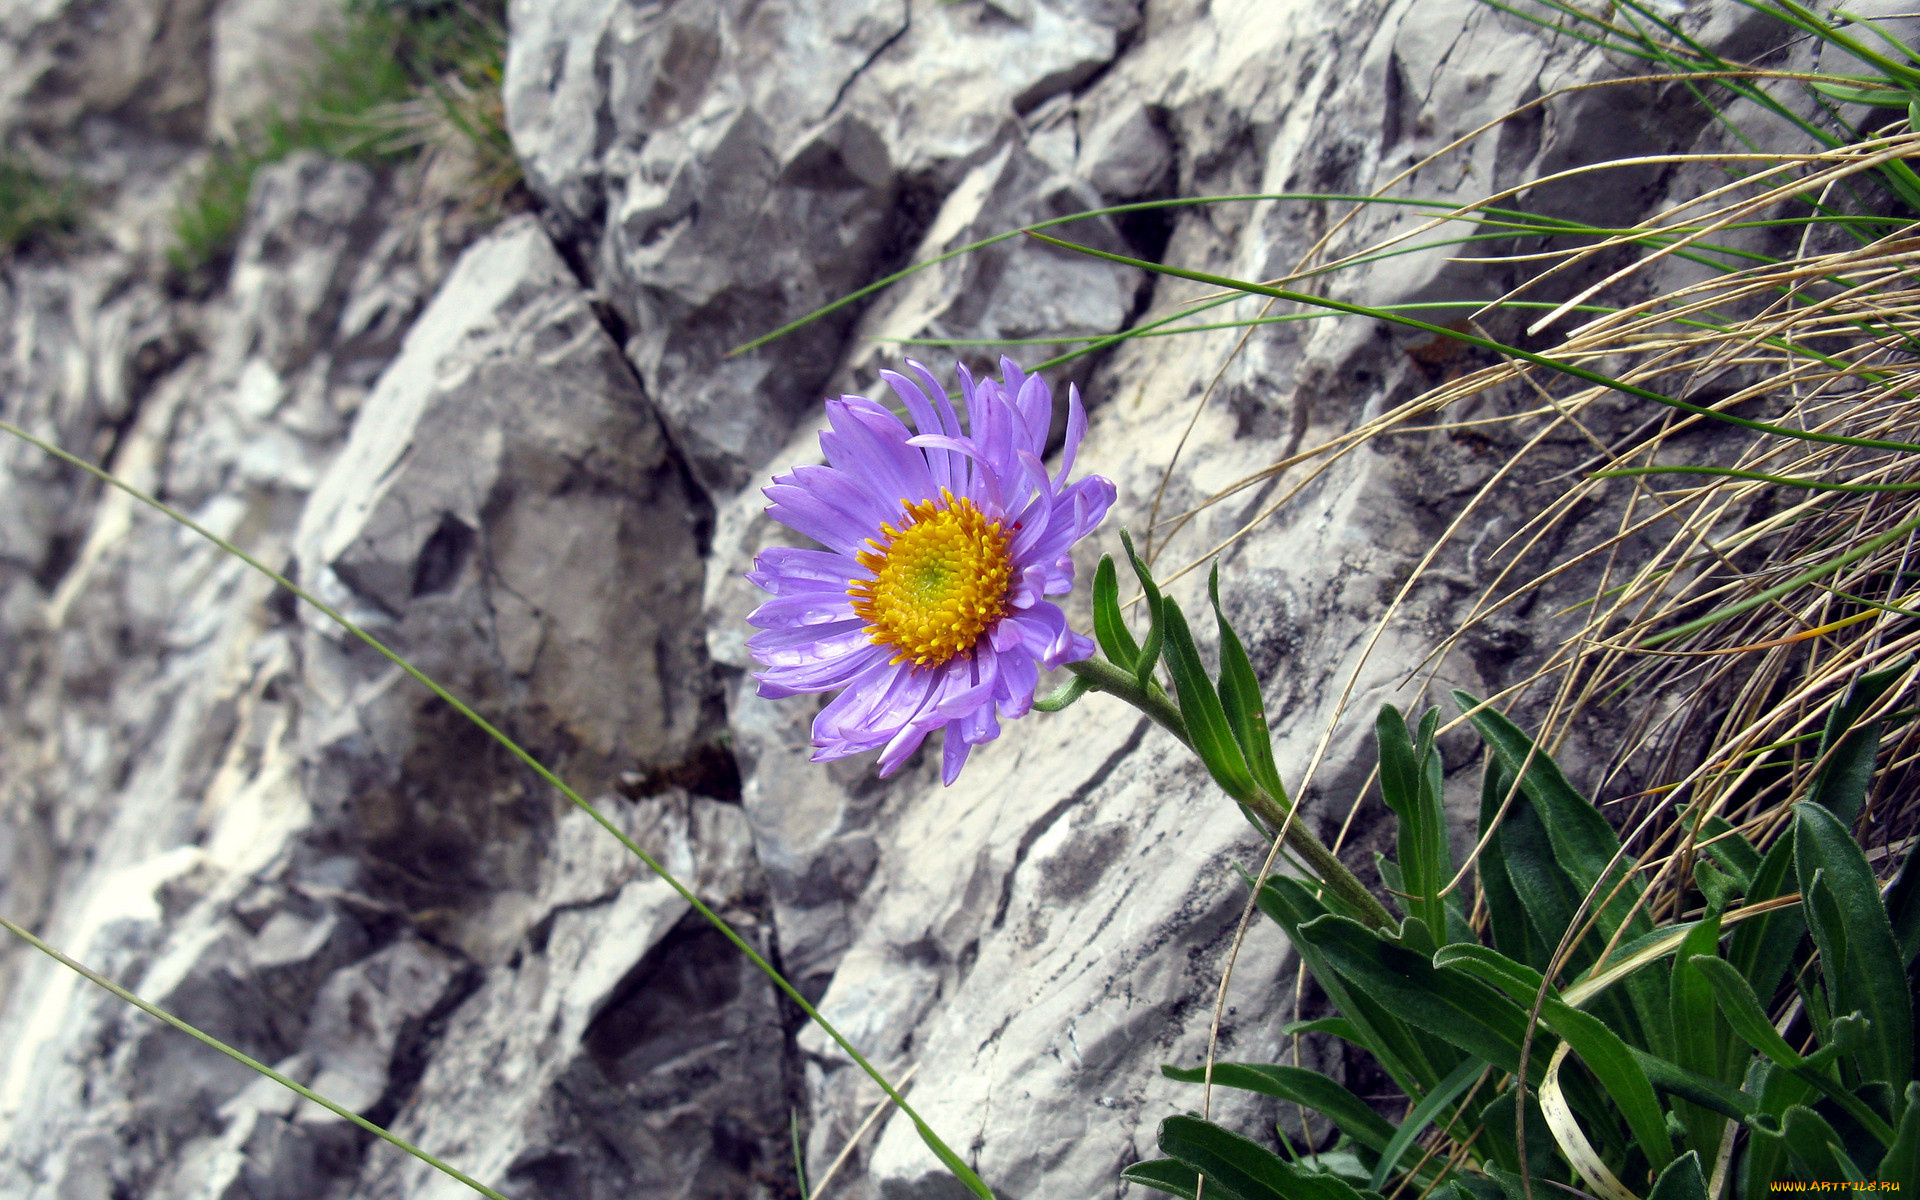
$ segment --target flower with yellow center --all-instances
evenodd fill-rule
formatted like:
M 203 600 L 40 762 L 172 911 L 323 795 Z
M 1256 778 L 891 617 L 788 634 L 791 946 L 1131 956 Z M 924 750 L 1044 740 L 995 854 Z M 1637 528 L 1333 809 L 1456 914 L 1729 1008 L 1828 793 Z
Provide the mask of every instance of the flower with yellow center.
M 917 427 L 916 433 L 884 406 L 866 397 L 846 396 L 826 402 L 830 428 L 819 436 L 826 464 L 795 467 L 765 489 L 772 519 L 821 543 L 823 548 L 768 547 L 747 577 L 772 595 L 748 619 L 759 630 L 746 645 L 760 665 L 759 695 L 772 698 L 841 690 L 813 719 L 813 757 L 820 762 L 878 749 L 881 775 L 898 770 L 933 731 L 944 731 L 942 780 L 953 783 L 973 746 L 997 737 L 1000 719 L 1020 718 L 1032 707 L 1040 671 L 1091 656 L 1094 642 L 1070 629 L 1050 597 L 1072 590 L 1072 546 L 1099 525 L 1115 496 L 1114 485 L 1099 476 L 1068 480 L 1087 421 L 1076 389 L 1070 389 L 1065 443 L 1057 476 L 1043 466 L 1054 409 L 1046 384 L 1002 359 L 1004 382 L 960 373 L 967 420 L 964 430 L 944 389 L 922 365 L 909 363 L 920 383 L 888 370 L 882 372 Z
M 855 581 L 848 589 L 854 612 L 866 623 L 872 642 L 894 648 L 892 663 L 912 662 L 921 667 L 938 666 L 959 655 L 970 655 L 989 627 L 1007 613 L 1006 595 L 1013 571 L 1008 538 L 999 521 L 989 521 L 971 499 L 956 498 L 944 487 L 940 499 L 905 503 L 904 529 L 882 524 L 880 538 L 867 540 L 872 549 L 861 552 L 857 560 L 876 575 L 872 581 Z

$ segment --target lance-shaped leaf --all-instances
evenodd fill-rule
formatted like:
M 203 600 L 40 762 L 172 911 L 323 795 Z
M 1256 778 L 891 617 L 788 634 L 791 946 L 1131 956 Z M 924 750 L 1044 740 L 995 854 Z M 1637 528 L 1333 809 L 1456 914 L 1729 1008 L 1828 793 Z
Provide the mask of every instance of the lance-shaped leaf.
M 1715 815 L 1698 818 L 1696 810 L 1690 806 L 1681 812 L 1679 820 L 1687 829 L 1694 829 L 1697 821 L 1696 843 L 1703 851 L 1738 881 L 1742 891 L 1751 885 L 1754 873 L 1761 864 L 1762 856 L 1749 840 L 1722 817 Z
M 1570 1045 L 1624 1117 L 1645 1158 L 1658 1170 L 1674 1159 L 1663 1112 L 1646 1074 L 1625 1043 L 1600 1020 L 1567 1004 L 1550 988 L 1540 1010 L 1541 1024 Z M 1497 987 L 1519 1003 L 1531 1006 L 1543 982 L 1540 973 L 1486 947 L 1469 944 L 1445 947 L 1435 956 L 1434 963 L 1470 974 Z
M 1797 1166 L 1809 1179 L 1835 1182 L 1864 1180 L 1864 1175 L 1846 1152 L 1842 1140 L 1829 1123 L 1812 1109 L 1801 1105 L 1787 1107 L 1778 1132 Z M 1772 1132 L 1757 1122 L 1754 1127 L 1756 1137 L 1767 1136 Z
M 1375 721 L 1380 760 L 1380 781 L 1383 798 L 1398 818 L 1397 859 L 1408 914 L 1419 918 L 1436 934 L 1445 934 L 1448 928 L 1446 906 L 1441 893 L 1451 874 L 1451 857 L 1447 843 L 1439 756 L 1433 743 L 1440 711 L 1431 708 L 1422 718 L 1417 745 L 1398 709 L 1385 703 Z
M 1809 925 L 1818 948 L 1834 1014 L 1860 1010 L 1872 1024 L 1868 1044 L 1855 1053 L 1860 1076 L 1887 1084 L 1900 1094 L 1911 1077 L 1913 1057 L 1913 1009 L 1904 966 L 1875 878 L 1858 844 L 1835 816 L 1815 803 L 1803 802 L 1795 806 L 1794 853 Z
M 1677 1065 L 1710 1077 L 1727 1078 L 1730 1069 L 1727 1022 L 1718 1012 L 1711 983 L 1688 962 L 1691 956 L 1716 954 L 1721 924 L 1719 911 L 1711 906 L 1707 915 L 1686 937 L 1677 953 L 1670 983 L 1670 1001 L 1674 1036 L 1673 1059 Z M 1690 1146 L 1704 1156 L 1716 1153 L 1724 1130 L 1724 1117 L 1684 1100 L 1675 1105 L 1676 1114 L 1687 1128 Z M 1695 864 L 1705 869 L 1705 861 Z
M 1509 957 L 1540 969 L 1548 966 L 1551 950 L 1540 938 L 1521 901 L 1507 869 L 1502 839 L 1497 831 L 1490 838 L 1488 834 L 1512 785 L 1512 776 L 1504 772 L 1497 757 L 1489 755 L 1483 779 L 1478 827 L 1483 844 L 1476 863 L 1482 889 L 1486 898 L 1490 929 L 1495 947 Z M 1516 796 L 1515 803 L 1525 802 Z
M 1219 597 L 1217 561 L 1209 577 L 1209 594 L 1218 625 L 1221 667 L 1219 693 L 1228 724 L 1243 754 L 1253 779 L 1271 797 L 1285 804 L 1286 792 L 1275 765 L 1260 685 L 1241 641 L 1225 617 Z
M 1660 1174 L 1646 1200 L 1709 1200 L 1706 1181 L 1702 1174 L 1699 1155 L 1690 1151 L 1670 1164 Z
M 1452 693 L 1506 771 L 1520 777 L 1523 793 L 1543 826 L 1552 848 L 1551 863 L 1568 878 L 1581 896 L 1594 895 L 1595 943 L 1604 944 L 1623 926 L 1628 939 L 1644 936 L 1652 930 L 1651 919 L 1636 904 L 1644 885 L 1634 872 L 1632 860 L 1620 854 L 1620 842 L 1605 818 L 1570 784 L 1549 755 L 1513 723 L 1466 692 Z M 1627 980 L 1624 990 L 1631 1003 L 1608 1015 L 1629 1039 L 1660 1053 L 1671 1047 L 1671 1032 L 1664 970 L 1640 971 Z M 1508 871 L 1524 900 L 1527 894 L 1509 851 Z M 1563 927 L 1540 932 L 1549 945 L 1559 942 Z
M 1230 726 L 1220 698 L 1206 670 L 1179 605 L 1170 598 L 1161 599 L 1159 624 L 1165 627 L 1166 656 L 1192 746 L 1215 780 L 1234 799 L 1244 801 L 1255 796 L 1254 779 Z
M 1184 1115 L 1167 1118 L 1160 1126 L 1158 1142 L 1161 1153 L 1194 1169 L 1206 1178 L 1205 1194 L 1223 1196 L 1223 1200 L 1365 1200 L 1379 1193 L 1359 1190 L 1335 1176 L 1310 1172 L 1289 1163 L 1258 1143 L 1205 1121 Z
M 1604 817 L 1568 782 L 1553 759 L 1505 716 L 1490 708 L 1480 708 L 1478 699 L 1458 690 L 1453 694 L 1485 741 L 1507 772 L 1521 777 L 1521 787 L 1548 831 L 1556 858 L 1583 893 L 1597 890 L 1604 899 L 1631 868 L 1631 861 L 1617 858 L 1621 843 Z M 1642 889 L 1639 879 L 1632 879 L 1606 903 L 1600 925 L 1609 937 L 1622 920 L 1629 921 L 1628 936 L 1638 937 L 1651 930 L 1651 921 L 1643 912 L 1628 916 Z
M 1373 1169 L 1369 1184 L 1375 1190 L 1381 1189 L 1396 1169 L 1407 1150 L 1427 1127 L 1438 1119 L 1441 1113 L 1461 1096 L 1485 1070 L 1485 1065 L 1474 1058 L 1465 1058 L 1440 1084 L 1411 1110 L 1382 1151 L 1380 1160 Z
M 1212 1080 L 1215 1085 L 1255 1092 L 1299 1104 L 1331 1120 L 1347 1137 L 1377 1153 L 1384 1152 L 1397 1129 L 1340 1083 L 1318 1072 L 1276 1064 L 1214 1063 Z M 1165 1077 L 1183 1082 L 1200 1083 L 1206 1079 L 1205 1068 L 1161 1067 Z
M 1882 1188 L 1908 1193 L 1920 1187 L 1920 1080 L 1908 1085 L 1904 1098 L 1904 1107 L 1893 1144 L 1887 1150 L 1876 1173 L 1878 1181 L 1895 1184 L 1894 1188 Z
M 1327 996 L 1331 1006 L 1344 1015 L 1348 1030 L 1332 1030 L 1370 1051 L 1399 1087 L 1411 1096 L 1430 1093 L 1445 1073 L 1457 1063 L 1460 1055 L 1451 1047 L 1422 1036 L 1342 975 L 1329 958 L 1301 937 L 1300 930 L 1306 923 L 1328 915 L 1329 909 L 1298 880 L 1278 875 L 1270 877 L 1256 895 L 1260 910 L 1280 925 Z
M 1852 826 L 1872 778 L 1881 731 L 1880 721 L 1860 723 L 1860 718 L 1890 688 L 1909 673 L 1914 662 L 1911 655 L 1892 666 L 1855 679 L 1841 702 L 1829 710 L 1819 745 L 1820 768 L 1808 792 L 1808 798 L 1830 811 L 1843 825 Z
M 1689 966 L 1709 982 L 1719 1007 L 1737 1035 L 1779 1067 L 1828 1096 L 1883 1144 L 1893 1141 L 1893 1132 L 1879 1115 L 1826 1073 L 1828 1065 L 1836 1058 L 1861 1046 L 1870 1037 L 1870 1023 L 1856 1013 L 1832 1021 L 1830 1041 L 1813 1055 L 1803 1057 L 1776 1031 L 1748 984 L 1730 964 L 1704 954 L 1689 959 Z
M 1194 1200 L 1199 1192 L 1199 1173 L 1189 1166 L 1171 1159 L 1156 1159 L 1133 1164 L 1122 1172 L 1122 1179 L 1187 1200 Z
M 1130 672 L 1136 669 L 1140 656 L 1140 647 L 1132 635 L 1118 601 L 1117 573 L 1111 554 L 1103 555 L 1096 569 L 1091 589 L 1095 636 L 1103 652 L 1117 667 Z
M 1298 937 L 1319 951 L 1349 983 L 1400 1019 L 1509 1072 L 1517 1072 L 1527 1016 L 1518 1005 L 1488 985 L 1459 972 L 1437 968 L 1427 958 L 1384 939 L 1356 920 L 1331 914 L 1301 926 Z M 1534 1054 L 1529 1063 L 1530 1083 L 1544 1071 L 1544 1055 Z
M 1144 593 L 1150 621 L 1147 637 L 1133 668 L 1140 687 L 1145 688 L 1151 683 L 1162 652 L 1165 630 L 1163 619 L 1163 598 L 1147 564 L 1136 553 L 1128 533 L 1123 529 L 1120 533 L 1122 544 Z
M 1791 965 L 1806 928 L 1800 905 L 1780 908 L 1738 926 L 1728 944 L 1727 959 L 1764 1001 L 1771 1001 Z M 1746 897 L 1748 905 L 1778 898 L 1795 890 L 1793 837 L 1780 836 L 1754 872 Z

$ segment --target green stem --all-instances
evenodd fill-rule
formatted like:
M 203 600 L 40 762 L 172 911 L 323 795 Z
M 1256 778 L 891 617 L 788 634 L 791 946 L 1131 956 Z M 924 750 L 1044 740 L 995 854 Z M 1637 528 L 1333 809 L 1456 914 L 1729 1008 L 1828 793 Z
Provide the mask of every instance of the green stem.
M 182 1032 L 395 1146 L 492 1200 L 509 1200 L 505 1196 L 423 1150 L 398 1137 L 358 1114 L 317 1093 L 141 998 L 130 991 L 75 961 L 22 927 L 0 915 L 0 927 L 84 978 L 162 1022 Z
M 1390 931 L 1397 925 L 1390 913 L 1316 835 L 1292 815 L 1291 806 L 1257 785 L 1244 801 L 1273 833 L 1284 831 L 1284 842 L 1314 871 L 1321 884 L 1338 895 L 1363 922 L 1376 929 Z M 1101 657 L 1066 664 L 1067 669 L 1093 686 L 1133 706 L 1193 749 L 1186 723 L 1172 700 L 1156 685 L 1141 686 L 1134 675 Z

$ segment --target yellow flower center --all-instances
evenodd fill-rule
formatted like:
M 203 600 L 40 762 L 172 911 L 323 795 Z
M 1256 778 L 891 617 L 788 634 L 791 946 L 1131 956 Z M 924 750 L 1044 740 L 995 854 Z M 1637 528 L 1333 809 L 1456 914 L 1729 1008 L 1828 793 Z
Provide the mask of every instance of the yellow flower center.
M 882 525 L 881 538 L 867 540 L 873 550 L 860 553 L 859 561 L 877 576 L 872 581 L 856 581 L 848 590 L 855 613 L 866 622 L 872 642 L 895 648 L 894 663 L 910 661 L 923 667 L 940 665 L 959 654 L 969 654 L 988 628 L 1008 611 L 1005 599 L 1012 575 L 1011 540 L 998 521 L 989 522 L 969 498 L 956 499 L 944 488 L 940 499 L 906 504 L 904 528 Z

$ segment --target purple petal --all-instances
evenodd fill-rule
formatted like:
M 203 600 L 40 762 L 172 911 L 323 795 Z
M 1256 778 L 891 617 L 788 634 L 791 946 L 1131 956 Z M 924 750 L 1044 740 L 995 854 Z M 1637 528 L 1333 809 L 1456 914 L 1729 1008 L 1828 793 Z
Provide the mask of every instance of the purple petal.
M 926 501 L 937 494 L 925 455 L 906 445 L 911 432 L 887 410 L 860 397 L 848 396 L 826 404 L 833 433 L 821 435 L 821 446 L 833 465 L 864 488 L 879 506 L 898 508 L 901 501 Z
M 820 693 L 848 685 L 860 675 L 885 662 L 892 652 L 891 647 L 869 643 L 860 649 L 837 658 L 826 658 L 811 664 L 770 669 L 756 676 L 759 683 L 757 694 L 764 698 L 777 699 L 795 695 Z
M 777 597 L 762 604 L 747 618 L 749 624 L 762 629 L 814 628 L 833 623 L 856 619 L 850 597 L 843 592 L 838 594 L 816 591 Z
M 933 397 L 941 417 L 941 432 L 958 437 L 963 431 L 946 390 L 925 366 L 916 360 L 908 359 L 907 364 L 919 376 L 929 395 Z
M 932 681 L 932 673 L 905 663 L 887 663 L 868 672 L 822 710 L 813 724 L 813 744 L 820 749 L 848 747 L 832 758 L 875 748 L 890 740 L 922 706 Z
M 894 371 L 882 370 L 879 374 L 906 406 L 919 432 L 924 435 L 941 434 L 945 432 L 928 398 L 916 384 Z M 953 484 L 953 469 L 955 465 L 949 452 L 935 450 L 925 455 L 935 488 L 951 488 Z
M 872 573 L 853 559 L 837 552 L 805 548 L 775 546 L 763 550 L 756 560 L 755 569 L 745 574 L 748 581 L 777 596 L 816 592 L 844 592 L 852 581 L 872 578 Z
M 865 624 L 857 618 L 829 624 L 763 630 L 748 639 L 747 648 L 761 664 L 770 667 L 798 666 L 852 652 L 870 641 Z
M 873 503 L 864 491 L 856 489 L 831 468 L 807 468 L 778 479 L 763 491 L 771 502 L 766 512 L 771 518 L 851 558 L 864 549 L 866 540 L 876 535 L 882 522 L 891 518 L 872 513 Z
M 1000 716 L 1012 720 L 1025 716 L 1032 706 L 1039 680 L 1038 666 L 1029 655 L 1016 653 L 1001 656 L 1001 688 L 997 707 Z
M 949 721 L 945 727 L 945 735 L 943 744 L 942 777 L 943 786 L 951 786 L 958 778 L 970 753 L 971 746 L 962 735 L 959 721 Z
M 1080 443 L 1086 433 L 1087 419 L 1081 396 L 1075 384 L 1069 384 L 1069 411 L 1062 454 L 1061 466 L 1057 479 L 1058 485 L 1064 487 L 1073 466 Z
M 1039 376 L 1031 376 L 1017 386 L 1010 377 L 1006 387 L 1014 396 L 1013 405 L 1022 419 L 1024 437 L 1016 439 L 1020 448 L 1037 455 L 1044 452 L 1051 421 L 1053 404 L 1050 390 Z

